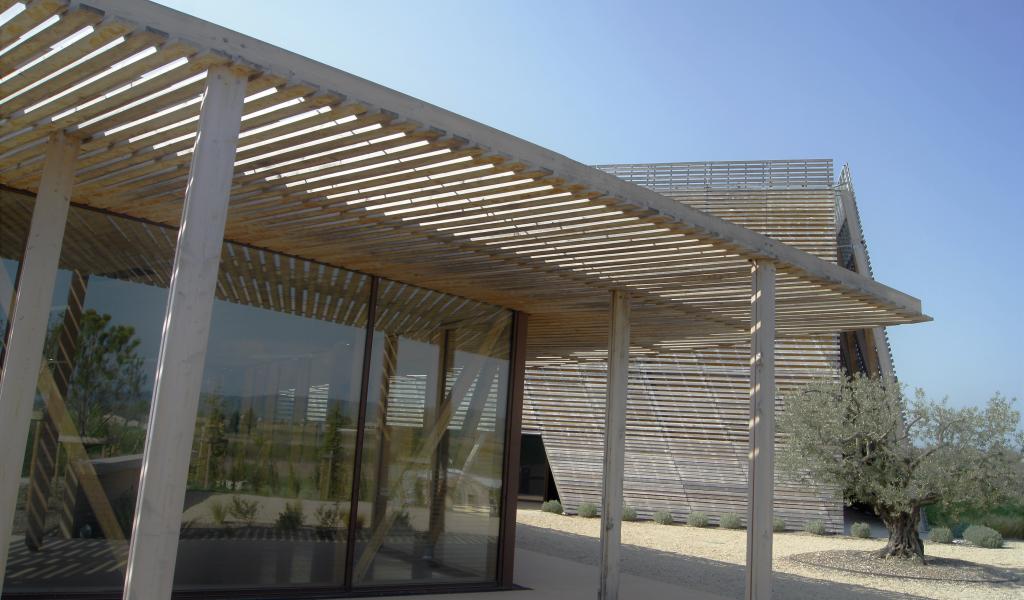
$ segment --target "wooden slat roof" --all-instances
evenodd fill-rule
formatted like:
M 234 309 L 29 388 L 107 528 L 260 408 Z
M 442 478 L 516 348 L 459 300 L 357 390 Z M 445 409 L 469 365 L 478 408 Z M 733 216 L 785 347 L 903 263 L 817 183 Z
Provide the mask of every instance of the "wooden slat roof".
M 0 0 L 0 10 L 10 9 L 0 33 L 0 184 L 31 192 L 37 187 L 47 135 L 59 129 L 83 138 L 73 201 L 161 224 L 175 225 L 179 219 L 206 68 L 229 64 L 250 74 L 226 237 L 237 242 L 375 274 L 531 313 L 531 346 L 556 355 L 606 344 L 606 290 L 627 286 L 637 297 L 632 338 L 640 345 L 669 341 L 675 348 L 743 340 L 749 328 L 749 259 L 766 258 L 778 264 L 778 333 L 784 336 L 926 321 L 916 299 L 799 250 L 468 119 L 274 46 L 149 2 L 129 0 L 35 0 L 16 13 L 18 3 Z

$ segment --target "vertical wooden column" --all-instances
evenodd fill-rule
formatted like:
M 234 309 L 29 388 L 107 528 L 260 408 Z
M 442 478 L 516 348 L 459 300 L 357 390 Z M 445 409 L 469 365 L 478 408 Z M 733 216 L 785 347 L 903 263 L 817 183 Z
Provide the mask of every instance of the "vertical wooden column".
M 599 600 L 618 600 L 620 569 L 620 547 L 623 499 L 623 488 L 629 358 L 630 316 L 630 299 L 627 291 L 615 290 L 611 292 L 610 331 L 609 338 L 603 486 L 601 513 L 601 552 Z
M 35 397 L 48 321 L 70 201 L 79 141 L 58 132 L 50 137 L 18 280 L 14 305 L 9 316 L 9 335 L 0 387 L 0 439 L 4 440 L 5 451 L 0 459 L 0 581 L 5 570 L 23 462 L 23 452 L 27 446 L 33 402 Z
M 774 361 L 775 331 L 775 265 L 769 262 L 757 260 L 753 263 L 751 305 L 751 360 L 748 492 L 747 525 L 747 565 L 746 600 L 772 600 L 772 537 L 774 470 L 773 460 L 775 431 L 774 420 L 775 386 Z
M 167 600 L 171 594 L 190 455 L 224 233 L 247 76 L 226 67 L 216 67 L 208 73 L 178 237 L 154 385 L 124 591 L 124 600 Z

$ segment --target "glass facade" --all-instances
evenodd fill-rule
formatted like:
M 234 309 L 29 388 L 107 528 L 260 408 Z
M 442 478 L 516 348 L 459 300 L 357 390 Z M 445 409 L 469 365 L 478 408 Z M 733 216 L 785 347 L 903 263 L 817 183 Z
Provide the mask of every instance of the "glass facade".
M 228 242 L 223 251 L 193 442 L 175 576 L 175 591 L 229 595 L 234 590 L 346 591 L 351 589 L 496 582 L 498 565 L 513 318 L 506 309 Z M 62 597 L 73 592 L 121 597 L 176 235 L 175 230 L 72 206 L 66 233 L 24 469 L 4 586 L 4 597 Z M 0 198 L 0 324 L 4 330 L 33 200 L 5 190 Z

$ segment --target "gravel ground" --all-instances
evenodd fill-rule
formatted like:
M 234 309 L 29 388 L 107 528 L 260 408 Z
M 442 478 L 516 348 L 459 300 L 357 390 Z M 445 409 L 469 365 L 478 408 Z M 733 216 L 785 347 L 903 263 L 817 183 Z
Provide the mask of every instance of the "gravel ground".
M 856 569 L 841 570 L 807 564 L 807 555 L 840 551 L 864 552 L 879 549 L 884 543 L 878 539 L 865 540 L 839 536 L 815 536 L 803 533 L 776 534 L 773 542 L 777 597 L 796 600 L 801 599 L 925 598 L 946 599 L 1024 600 L 1024 541 L 1009 541 L 1004 549 L 987 549 L 957 545 L 926 544 L 926 556 L 980 564 L 1016 578 L 1011 583 L 981 583 L 974 581 L 943 581 L 938 578 L 901 578 L 858 573 Z M 745 562 L 745 532 L 710 528 L 704 529 L 640 522 L 623 524 L 623 570 L 639 575 L 735 597 L 743 596 L 743 573 L 741 567 Z M 547 514 L 536 510 L 519 510 L 518 515 L 519 531 L 517 543 L 526 549 L 596 565 L 600 520 Z

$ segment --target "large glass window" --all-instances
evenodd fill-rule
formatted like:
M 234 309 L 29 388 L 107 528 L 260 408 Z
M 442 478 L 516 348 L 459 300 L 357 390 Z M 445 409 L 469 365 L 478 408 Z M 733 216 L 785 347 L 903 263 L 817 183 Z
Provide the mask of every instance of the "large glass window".
M 511 312 L 394 282 L 381 283 L 370 373 L 358 519 L 358 537 L 353 576 L 355 586 L 371 586 L 425 582 L 494 581 L 496 572 L 511 327 Z
M 44 349 L 44 361 L 27 444 L 4 586 L 4 593 L 44 593 L 50 598 L 77 591 L 109 591 L 114 595 L 122 589 L 151 396 L 175 240 L 173 232 L 77 208 L 70 209 Z M 31 216 L 32 200 L 7 192 L 0 201 L 0 231 L 4 273 L 0 273 L 0 303 L 6 313 L 8 297 L 3 287 L 17 265 Z
M 370 277 L 281 256 L 229 245 L 221 269 L 221 286 L 232 298 L 215 301 L 195 433 L 175 579 L 176 588 L 343 586 L 346 563 L 346 540 L 352 488 L 356 423 L 361 388 Z
M 345 590 L 349 579 L 355 588 L 496 581 L 508 396 L 512 312 L 497 307 L 228 242 L 224 245 L 193 439 L 175 577 L 177 591 L 287 589 Z M 121 596 L 177 233 L 174 229 L 72 206 L 67 225 L 23 471 L 3 595 L 61 597 L 79 592 Z M 4 334 L 33 204 L 29 196 L 0 190 L 0 328 Z M 360 436 L 360 403 L 365 400 L 364 425 Z M 368 334 L 372 351 L 364 357 Z

